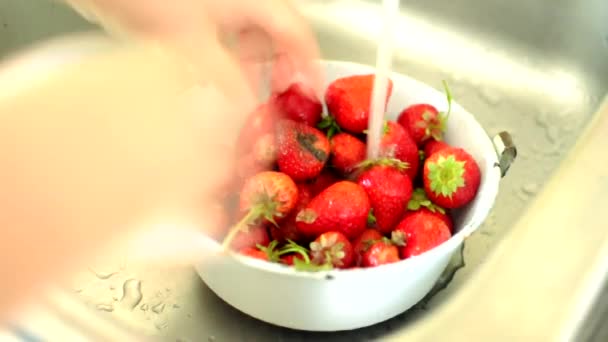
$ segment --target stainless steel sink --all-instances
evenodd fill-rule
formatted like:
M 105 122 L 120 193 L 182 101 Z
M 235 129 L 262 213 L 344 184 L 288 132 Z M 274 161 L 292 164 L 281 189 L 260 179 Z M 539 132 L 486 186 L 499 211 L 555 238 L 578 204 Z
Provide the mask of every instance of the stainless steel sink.
M 134 325 L 165 340 L 208 341 L 349 340 L 403 338 L 425 324 L 434 324 L 438 312 L 454 305 L 455 299 L 473 283 L 477 270 L 484 270 L 486 260 L 508 259 L 515 250 L 493 254 L 494 249 L 509 242 L 505 237 L 516 229 L 525 229 L 522 223 L 516 225 L 538 194 L 545 191 L 545 184 L 557 170 L 590 121 L 608 90 L 608 2 L 604 0 L 513 0 L 509 1 L 491 0 L 413 0 L 402 2 L 397 42 L 398 52 L 393 64 L 396 70 L 439 88 L 443 78 L 448 81 L 458 102 L 474 114 L 491 135 L 505 129 L 513 135 L 519 150 L 518 159 L 503 182 L 494 210 L 482 228 L 467 240 L 464 255 L 466 266 L 458 271 L 450 284 L 429 301 L 425 307 L 418 307 L 387 322 L 357 331 L 325 334 L 292 331 L 262 323 L 239 312 L 221 301 L 205 286 L 191 269 L 162 268 L 157 266 L 144 268 L 127 265 L 94 265 L 74 280 L 73 289 L 86 304 L 106 315 Z M 377 36 L 382 22 L 380 1 L 335 0 L 299 1 L 302 9 L 318 36 L 324 58 L 374 64 Z M 60 4 L 38 0 L 5 0 L 0 3 L 0 56 L 36 40 L 58 34 L 92 27 Z M 140 280 L 143 297 L 131 311 L 120 305 L 124 282 L 130 279 Z M 597 271 L 590 262 L 577 265 L 581 278 Z M 441 339 L 472 336 L 468 328 L 459 335 L 434 335 Z M 551 308 L 521 306 L 521 310 L 536 310 L 538 315 Z M 558 327 L 545 326 L 547 339 Z M 470 325 L 483 326 L 485 317 L 481 316 Z M 572 319 L 582 319 L 588 310 L 583 310 Z M 441 322 L 437 321 L 436 330 L 442 331 Z M 608 191 L 603 182 L 597 188 Z M 495 301 L 506 300 L 496 296 Z

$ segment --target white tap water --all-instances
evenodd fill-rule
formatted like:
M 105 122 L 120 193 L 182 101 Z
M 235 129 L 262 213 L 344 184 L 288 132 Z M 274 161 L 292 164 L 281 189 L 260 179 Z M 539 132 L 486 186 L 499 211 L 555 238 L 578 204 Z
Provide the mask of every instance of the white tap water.
M 393 43 L 395 27 L 399 11 L 399 0 L 383 0 L 384 20 L 384 25 L 381 34 L 378 38 L 379 43 L 377 52 L 376 63 L 376 75 L 372 94 L 367 141 L 367 155 L 369 159 L 376 159 L 379 154 L 379 149 L 385 112 L 385 105 L 388 88 L 389 75 L 391 70 L 391 66 L 393 51 Z

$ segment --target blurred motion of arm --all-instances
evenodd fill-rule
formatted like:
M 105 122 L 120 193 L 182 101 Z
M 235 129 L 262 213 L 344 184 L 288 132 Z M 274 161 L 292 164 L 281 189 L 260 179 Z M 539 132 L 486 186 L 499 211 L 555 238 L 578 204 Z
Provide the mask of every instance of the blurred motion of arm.
M 126 233 L 131 224 L 163 211 L 189 213 L 203 225 L 213 225 L 211 208 L 215 203 L 213 195 L 231 176 L 231 148 L 241 117 L 253 109 L 257 82 L 257 63 L 272 56 L 274 87 L 281 88 L 297 73 L 304 74 L 314 87 L 320 85 L 320 76 L 314 62 L 318 55 L 316 43 L 307 26 L 287 0 L 236 1 L 192 0 L 69 0 L 103 20 L 132 34 L 134 41 L 40 75 L 34 70 L 30 54 L 18 55 L 0 65 L 0 228 L 0 280 L 0 308 L 7 309 L 40 286 L 79 265 L 99 248 Z M 239 37 L 239 48 L 236 54 L 221 42 L 225 34 Z

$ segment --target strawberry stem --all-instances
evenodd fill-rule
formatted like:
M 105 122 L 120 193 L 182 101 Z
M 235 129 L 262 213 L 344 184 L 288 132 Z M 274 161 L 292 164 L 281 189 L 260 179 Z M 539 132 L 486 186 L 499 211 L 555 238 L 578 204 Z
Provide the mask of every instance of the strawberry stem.
M 448 104 L 448 110 L 445 117 L 445 119 L 446 121 L 450 114 L 451 113 L 452 105 L 453 98 L 450 90 L 446 81 L 444 80 L 443 79 L 442 83 L 444 87 Z
M 290 253 L 297 253 L 301 255 L 306 263 L 310 263 L 310 260 L 307 249 L 304 247 L 299 245 L 293 241 L 289 239 L 288 240 L 288 244 L 285 245 L 278 253 L 279 256 Z
M 248 230 L 248 226 L 251 222 L 259 217 L 258 212 L 252 208 L 243 218 L 232 227 L 227 235 L 223 241 L 222 246 L 223 250 L 228 250 L 232 242 L 236 236 L 239 232 Z

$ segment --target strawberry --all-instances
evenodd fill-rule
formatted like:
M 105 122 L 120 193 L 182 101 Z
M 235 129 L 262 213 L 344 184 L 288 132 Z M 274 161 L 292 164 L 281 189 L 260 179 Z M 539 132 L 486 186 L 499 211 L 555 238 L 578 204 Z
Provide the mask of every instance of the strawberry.
M 418 146 L 422 146 L 424 142 L 430 139 L 441 140 L 446 128 L 447 119 L 451 110 L 452 97 L 446 82 L 443 82 L 448 103 L 448 110 L 447 114 L 441 113 L 433 106 L 429 104 L 416 104 L 409 107 L 402 111 L 398 118 L 398 123 L 405 127 L 417 144 Z
M 337 231 L 342 233 L 349 238 L 354 238 L 361 234 L 365 229 L 367 225 L 367 220 L 371 207 L 368 196 L 363 188 L 359 185 L 350 181 L 339 181 L 324 190 L 312 199 L 310 203 L 302 210 L 298 214 L 296 220 L 297 226 L 301 233 L 307 236 L 317 236 L 328 231 Z
M 410 177 L 411 181 L 415 179 L 418 172 L 419 164 L 419 157 L 418 148 L 415 142 L 406 130 L 400 125 L 393 121 L 387 121 L 385 127 L 383 135 L 380 142 L 380 154 L 384 157 L 397 159 L 407 163 L 407 168 L 404 172 Z
M 281 93 L 273 95 L 269 101 L 274 111 L 282 118 L 287 118 L 310 126 L 315 127 L 321 119 L 321 115 L 323 110 L 323 106 L 312 90 L 299 83 L 294 83 Z
M 310 181 L 310 186 L 311 193 L 314 197 L 324 190 L 331 185 L 339 181 L 340 179 L 337 175 L 327 169 L 322 171 L 322 173 L 317 177 Z
M 311 187 L 310 185 L 303 183 L 297 184 L 298 190 L 298 198 L 295 207 L 279 226 L 270 226 L 270 232 L 273 239 L 282 242 L 289 240 L 298 242 L 304 239 L 297 228 L 296 219 L 298 212 L 303 209 L 310 201 L 313 197 Z
M 339 133 L 331 138 L 331 148 L 332 158 L 331 162 L 334 168 L 339 172 L 345 175 L 350 174 L 359 163 L 363 162 L 366 156 L 366 144 L 355 137 L 347 133 Z
M 451 147 L 438 151 L 425 160 L 423 171 L 423 176 L 424 188 L 430 200 L 435 203 L 445 208 L 453 209 L 461 207 L 469 203 L 475 198 L 480 184 L 481 174 L 478 164 L 472 156 L 463 149 Z
M 241 250 L 245 248 L 251 247 L 262 246 L 266 246 L 271 242 L 268 235 L 267 228 L 262 223 L 257 225 L 251 226 L 245 231 L 239 231 L 234 238 L 231 244 L 231 248 L 234 250 Z
M 265 134 L 273 132 L 275 119 L 274 115 L 268 104 L 261 104 L 249 115 L 240 131 L 237 142 L 237 155 L 241 156 L 250 152 L 256 140 Z
M 387 239 L 382 239 L 375 242 L 363 253 L 361 260 L 361 265 L 364 267 L 374 267 L 382 265 L 396 262 L 400 261 L 399 250 L 397 246 Z
M 389 233 L 401 219 L 405 213 L 407 205 L 411 198 L 413 189 L 412 182 L 408 176 L 402 172 L 405 167 L 404 162 L 382 159 L 369 164 L 371 165 L 358 176 L 357 182 L 366 192 L 369 198 L 374 215 L 376 219 L 376 226 L 379 231 L 384 234 Z
M 309 254 L 309 251 L 305 248 L 297 244 L 293 241 L 289 240 L 287 244 L 276 253 L 280 256 L 280 262 L 291 266 L 295 265 L 310 264 L 311 262 Z
M 413 256 L 419 255 L 437 246 L 446 241 L 452 236 L 449 228 L 444 221 L 427 211 L 416 211 L 406 216 L 395 229 L 392 234 L 393 241 L 400 246 L 400 256 L 404 259 Z
M 322 234 L 310 244 L 311 256 L 311 263 L 318 265 L 331 265 L 337 268 L 347 268 L 351 266 L 354 260 L 354 253 L 352 245 L 346 236 L 340 232 L 336 231 L 329 231 Z
M 260 259 L 260 260 L 269 261 L 268 255 L 263 251 L 257 248 L 253 247 L 248 247 L 239 251 L 240 254 L 253 258 Z
M 355 265 L 361 265 L 361 258 L 363 253 L 373 244 L 377 241 L 383 238 L 382 234 L 376 229 L 366 229 L 363 233 L 353 240 L 352 244 L 356 259 Z
M 329 111 L 341 128 L 352 133 L 359 134 L 366 130 L 368 126 L 370 111 L 372 90 L 375 78 L 375 74 L 367 74 L 365 75 L 357 75 L 340 78 L 332 82 L 327 89 L 325 96 L 325 101 Z M 386 100 L 387 104 L 392 93 L 393 83 L 389 78 L 389 83 Z
M 223 243 L 224 248 L 228 247 L 239 231 L 247 231 L 249 225 L 264 222 L 270 222 L 276 225 L 277 220 L 285 217 L 292 211 L 296 204 L 298 195 L 298 188 L 292 179 L 284 173 L 272 171 L 263 171 L 253 176 L 246 181 L 241 191 L 239 199 L 239 207 L 241 212 L 246 212 L 243 218 L 234 226 L 230 230 Z
M 286 265 L 293 266 L 295 262 L 295 259 L 297 259 L 301 261 L 305 261 L 304 257 L 300 254 L 294 253 L 290 253 L 292 254 L 288 254 L 281 256 L 280 260 L 282 261 L 280 262 Z
M 450 217 L 443 208 L 431 202 L 428 198 L 424 189 L 422 188 L 416 188 L 413 193 L 411 199 L 408 203 L 408 209 L 411 213 L 419 210 L 428 211 L 432 215 L 436 216 L 444 221 L 451 231 L 453 231 L 453 223 Z
M 270 133 L 266 133 L 258 138 L 254 144 L 252 150 L 256 163 L 261 167 L 267 169 L 271 169 L 277 159 L 277 149 L 274 134 Z
M 438 151 L 449 147 L 452 147 L 443 141 L 440 141 L 432 139 L 429 139 L 424 145 L 424 154 L 426 158 L 430 157 L 433 154 Z
M 277 131 L 278 165 L 280 171 L 290 176 L 294 181 L 301 181 L 314 178 L 318 176 L 326 163 L 330 152 L 330 145 L 328 140 L 322 132 L 315 128 L 292 120 L 282 119 L 277 125 Z

